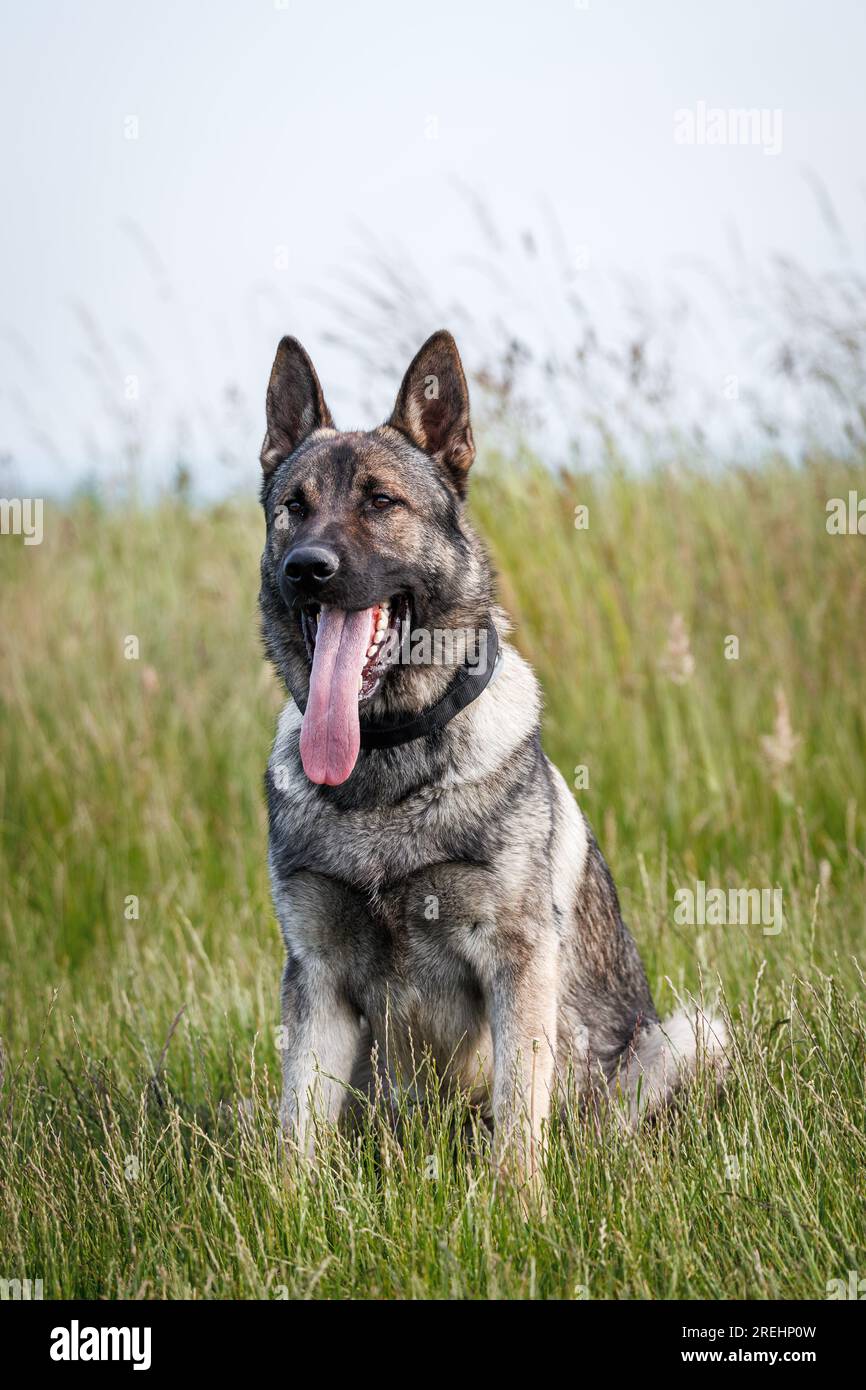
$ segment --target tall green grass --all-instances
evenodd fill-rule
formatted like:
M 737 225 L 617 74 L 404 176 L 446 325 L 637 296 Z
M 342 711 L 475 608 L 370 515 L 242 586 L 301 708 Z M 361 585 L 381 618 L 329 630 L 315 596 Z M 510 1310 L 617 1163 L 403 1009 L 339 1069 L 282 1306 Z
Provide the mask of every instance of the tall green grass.
M 827 535 L 826 500 L 866 486 L 862 468 L 814 458 L 804 469 L 556 476 L 489 457 L 478 463 L 472 509 L 496 559 L 517 645 L 534 663 L 545 689 L 545 746 L 570 782 L 585 767 L 579 796 L 609 859 L 661 1011 L 685 991 L 720 992 L 732 1019 L 731 1080 L 719 1103 L 700 1084 L 686 1105 L 633 1138 L 576 1114 L 550 1136 L 545 1215 L 492 1175 L 481 1136 L 451 1102 L 428 1118 L 408 1112 L 399 1145 L 374 1112 L 356 1140 L 326 1135 L 316 1167 L 297 1172 L 282 1158 L 276 1126 L 279 940 L 268 897 L 261 778 L 281 697 L 258 646 L 255 588 L 263 525 L 252 504 L 195 509 L 172 499 L 151 510 L 107 511 L 91 500 L 48 513 L 41 547 L 0 537 L 0 918 L 3 1066 L 0 1106 L 0 1278 L 42 1278 L 46 1297 L 823 1297 L 827 1281 L 866 1268 L 863 1209 L 866 802 L 866 537 Z M 672 895 L 699 879 L 718 886 L 782 888 L 786 923 L 777 936 L 754 926 L 677 926 Z M 588 529 L 574 529 L 575 506 L 589 507 Z M 739 638 L 739 659 L 724 657 L 729 637 Z M 138 659 L 125 657 L 128 636 L 139 639 Z

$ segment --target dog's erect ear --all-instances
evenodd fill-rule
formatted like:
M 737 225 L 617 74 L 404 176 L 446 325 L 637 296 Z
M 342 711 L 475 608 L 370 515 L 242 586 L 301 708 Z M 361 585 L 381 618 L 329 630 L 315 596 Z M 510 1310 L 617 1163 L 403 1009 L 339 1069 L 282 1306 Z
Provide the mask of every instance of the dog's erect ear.
M 417 446 L 429 454 L 446 468 L 460 496 L 465 495 L 468 471 L 475 457 L 475 449 L 470 422 L 468 388 L 456 344 L 451 334 L 443 330 L 432 335 L 417 353 L 404 377 L 389 424 L 403 433 Z
M 261 463 L 266 476 L 314 430 L 321 427 L 333 427 L 333 420 L 327 406 L 317 374 L 307 353 L 297 340 L 287 336 L 280 341 L 269 380 L 266 399 L 267 431 L 261 453 Z

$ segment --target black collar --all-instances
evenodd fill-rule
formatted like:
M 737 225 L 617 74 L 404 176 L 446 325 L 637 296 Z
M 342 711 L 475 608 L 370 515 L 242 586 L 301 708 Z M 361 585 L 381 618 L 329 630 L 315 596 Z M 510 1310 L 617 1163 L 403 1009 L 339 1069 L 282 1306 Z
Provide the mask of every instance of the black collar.
M 455 715 L 479 697 L 490 683 L 500 664 L 501 652 L 495 626 L 490 622 L 486 625 L 487 639 L 487 658 L 483 671 L 478 666 L 470 666 L 465 662 L 457 671 L 440 699 L 418 714 L 408 714 L 389 724 L 372 724 L 364 720 L 360 721 L 360 747 L 365 751 L 395 747 L 428 735 L 445 727 Z M 306 702 L 294 697 L 303 714 Z

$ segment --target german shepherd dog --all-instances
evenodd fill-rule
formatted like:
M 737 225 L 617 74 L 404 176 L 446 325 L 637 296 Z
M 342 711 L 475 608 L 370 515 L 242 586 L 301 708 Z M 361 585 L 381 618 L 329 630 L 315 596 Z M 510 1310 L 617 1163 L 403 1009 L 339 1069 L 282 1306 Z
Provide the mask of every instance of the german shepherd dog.
M 637 947 L 621 919 L 617 893 L 596 840 L 561 776 L 540 748 L 540 693 L 532 669 L 505 640 L 509 624 L 495 601 L 490 562 L 464 511 L 468 476 L 475 454 L 466 381 L 454 339 L 442 330 L 428 339 L 408 368 L 388 423 L 365 433 L 336 430 L 313 365 L 298 341 L 286 337 L 279 344 L 267 391 L 262 496 L 267 525 L 259 596 L 266 650 L 293 698 L 282 711 L 267 775 L 272 891 L 287 953 L 282 985 L 284 1126 L 303 1152 L 311 1154 L 316 1123 L 339 1120 L 352 1093 L 407 1077 L 417 1086 L 420 1058 L 442 1082 L 459 1086 L 493 1126 L 497 1162 L 513 1156 L 518 1172 L 534 1177 L 550 1106 L 563 1103 L 572 1076 L 579 1096 L 605 1095 L 628 1125 L 670 1100 L 703 1053 L 720 1073 L 724 1063 L 724 1026 L 696 1009 L 659 1022 Z M 439 640 L 426 659 L 412 659 L 419 637 L 454 639 L 470 633 L 477 642 Z

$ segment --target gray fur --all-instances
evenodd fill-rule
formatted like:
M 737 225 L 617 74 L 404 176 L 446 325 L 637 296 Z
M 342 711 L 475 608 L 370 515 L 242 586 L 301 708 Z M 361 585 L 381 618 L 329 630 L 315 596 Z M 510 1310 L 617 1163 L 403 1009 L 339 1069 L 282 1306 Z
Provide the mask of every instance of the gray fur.
M 312 1151 L 315 1119 L 337 1120 L 347 1101 L 346 1085 L 362 1075 L 375 1042 L 382 1076 L 411 1083 L 424 1056 L 432 1058 L 439 1081 L 462 1087 L 493 1121 L 499 1151 L 533 1173 L 546 1118 L 566 1075 L 582 1090 L 623 1097 L 625 1120 L 669 1099 L 693 1062 L 681 1018 L 667 1039 L 658 1019 L 636 945 L 621 919 L 616 891 L 600 850 L 564 780 L 540 749 L 538 685 L 529 666 L 507 641 L 507 620 L 493 601 L 489 561 L 462 508 L 466 472 L 447 474 L 464 465 L 469 411 L 457 382 L 461 445 L 449 451 L 447 428 L 436 458 L 390 426 L 361 436 L 326 431 L 279 462 L 266 442 L 266 515 L 301 477 L 325 496 L 328 448 L 341 448 L 342 498 L 351 498 L 353 469 L 407 467 L 421 524 L 406 521 L 401 535 L 414 619 L 456 628 L 493 619 L 502 647 L 501 670 L 482 695 L 436 734 L 395 748 L 363 752 L 349 779 L 337 788 L 314 785 L 305 778 L 298 751 L 301 716 L 290 701 L 281 715 L 267 775 L 272 891 L 288 957 L 283 982 L 284 1122 L 306 1151 Z M 303 683 L 306 657 L 296 638 L 294 615 L 282 605 L 268 574 L 281 541 L 270 525 L 263 561 L 262 608 L 268 649 L 279 670 Z M 424 707 L 444 689 L 451 672 L 441 668 L 406 668 L 389 675 L 366 717 Z M 351 504 L 328 497 L 317 523 L 347 533 L 338 510 Z M 361 574 L 381 563 L 373 545 L 358 532 L 364 558 L 345 562 Z M 293 403 L 295 419 L 303 417 L 303 400 Z

